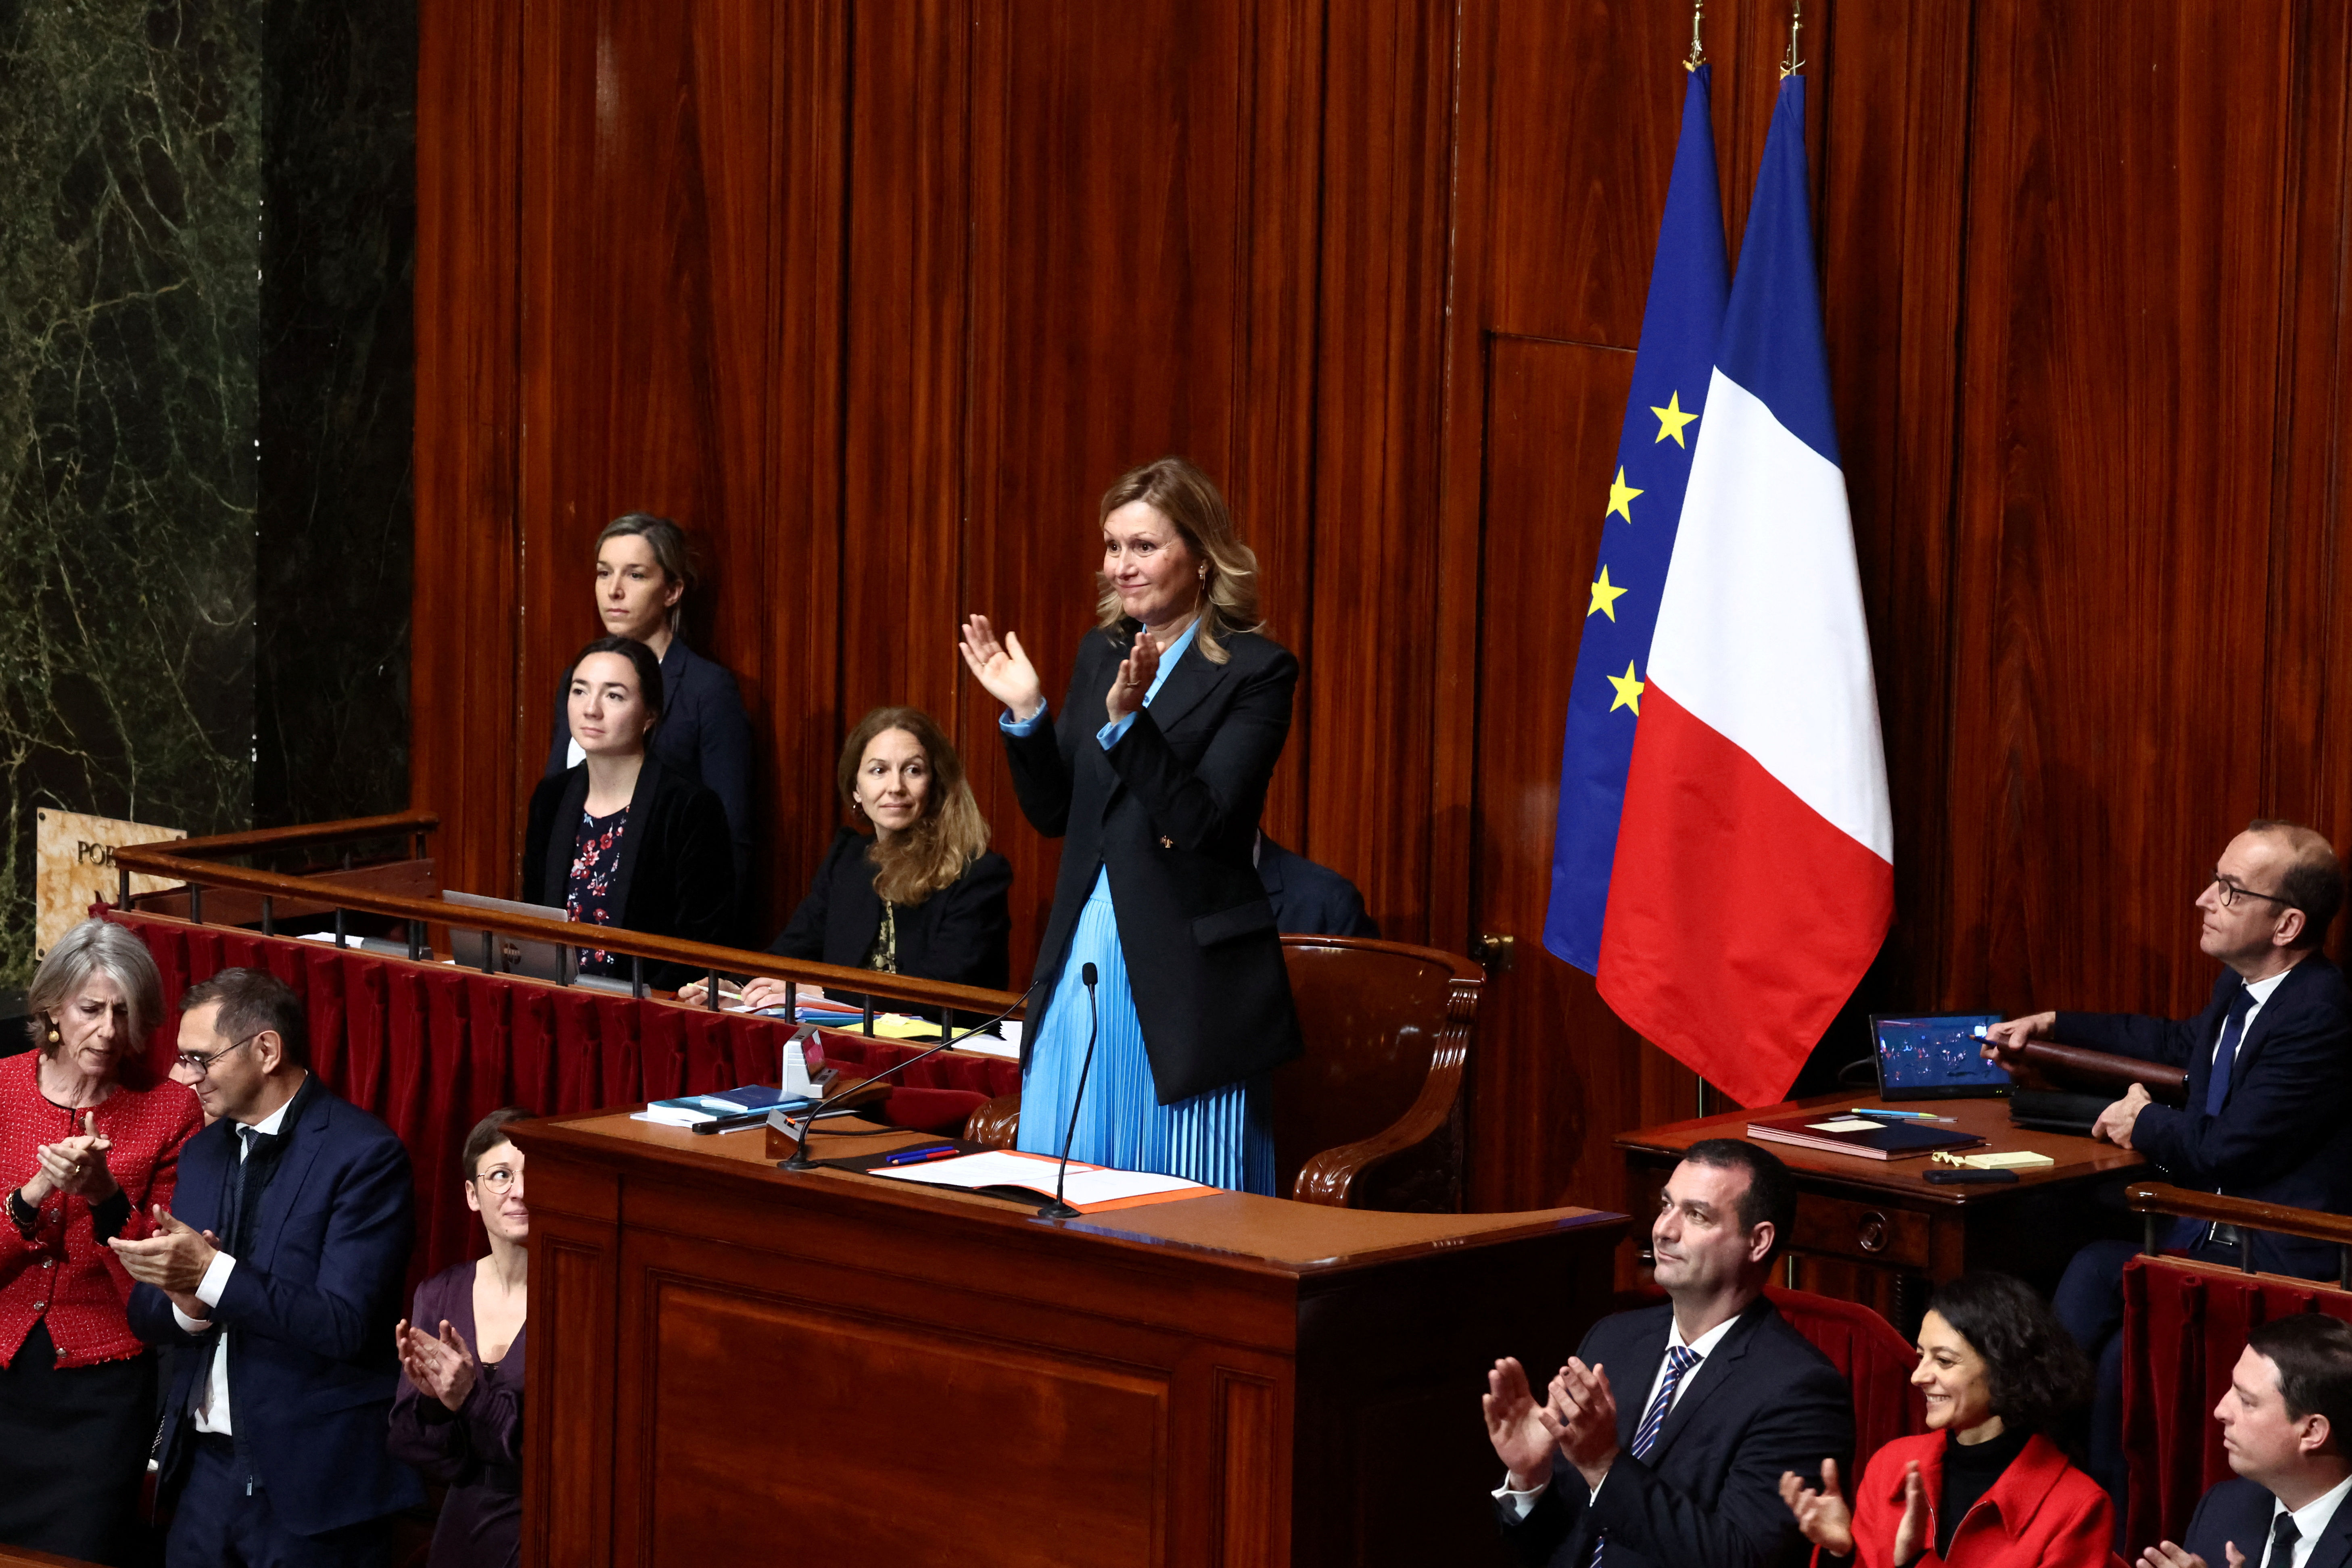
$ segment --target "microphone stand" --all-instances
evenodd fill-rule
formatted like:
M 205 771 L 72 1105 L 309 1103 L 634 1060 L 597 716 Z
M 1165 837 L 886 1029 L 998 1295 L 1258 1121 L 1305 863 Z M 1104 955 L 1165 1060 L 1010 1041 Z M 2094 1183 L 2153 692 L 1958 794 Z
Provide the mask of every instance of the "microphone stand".
M 1040 1217 L 1061 1220 L 1078 1217 L 1080 1211 L 1065 1202 L 1064 1191 L 1074 1140 L 1076 1123 L 1094 1051 L 1099 1021 L 1096 990 L 1098 971 L 1094 963 L 1088 963 L 1082 969 L 1082 979 L 1088 992 L 1090 1014 L 1089 1039 L 1073 1100 L 1071 1113 L 1058 1170 L 1054 1201 L 1038 1211 Z
M 1024 1005 L 1044 982 L 1034 982 L 1014 1003 L 986 1022 L 960 1035 L 950 1029 L 944 1031 L 941 1042 L 854 1084 L 824 1097 L 801 1118 L 801 1129 L 793 1155 L 779 1163 L 778 1169 L 796 1173 L 815 1168 L 818 1163 L 811 1156 L 809 1145 L 812 1124 L 840 1100 L 857 1094 L 955 1044 L 959 1040 L 988 1029 Z M 874 1136 L 906 1131 L 900 1128 L 885 1128 L 870 1133 L 837 1134 L 843 1136 Z

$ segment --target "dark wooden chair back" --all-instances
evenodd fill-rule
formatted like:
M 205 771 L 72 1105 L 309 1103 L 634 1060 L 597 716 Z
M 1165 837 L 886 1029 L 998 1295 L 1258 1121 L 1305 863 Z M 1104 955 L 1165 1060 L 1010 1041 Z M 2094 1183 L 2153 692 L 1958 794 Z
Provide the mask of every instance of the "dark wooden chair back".
M 1484 973 L 1471 960 L 1434 949 L 1372 940 L 1294 935 L 1283 937 L 1284 953 L 1307 1050 L 1303 1058 L 1277 1070 L 1272 1083 L 1277 1185 L 1297 1199 L 1341 1206 L 1458 1211 L 1463 1207 L 1465 1129 L 1462 1088 Z
M 1465 1131 L 1462 1092 L 1484 972 L 1467 958 L 1411 944 L 1333 937 L 1285 935 L 1282 944 L 1306 1047 L 1305 1057 L 1276 1071 L 1272 1087 L 1277 1193 L 1328 1206 L 1455 1212 L 1463 1209 Z M 975 1110 L 965 1127 L 967 1139 L 1009 1148 L 1018 1132 L 1018 1093 L 1002 1096 Z

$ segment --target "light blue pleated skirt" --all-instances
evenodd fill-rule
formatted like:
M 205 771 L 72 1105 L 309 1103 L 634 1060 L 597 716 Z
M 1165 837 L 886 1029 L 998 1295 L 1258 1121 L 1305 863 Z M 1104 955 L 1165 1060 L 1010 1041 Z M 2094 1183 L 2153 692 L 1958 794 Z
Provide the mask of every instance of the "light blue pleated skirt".
M 1073 1159 L 1119 1169 L 1172 1175 L 1226 1189 L 1272 1194 L 1275 1179 L 1269 1085 L 1263 1076 L 1163 1106 L 1158 1098 L 1126 969 L 1106 869 L 1099 874 L 1082 912 L 1024 1076 L 1017 1148 L 1058 1156 L 1070 1125 L 1071 1100 L 1087 1050 L 1090 1017 L 1082 970 L 1089 961 L 1097 965 L 1099 1029 L 1071 1145 Z

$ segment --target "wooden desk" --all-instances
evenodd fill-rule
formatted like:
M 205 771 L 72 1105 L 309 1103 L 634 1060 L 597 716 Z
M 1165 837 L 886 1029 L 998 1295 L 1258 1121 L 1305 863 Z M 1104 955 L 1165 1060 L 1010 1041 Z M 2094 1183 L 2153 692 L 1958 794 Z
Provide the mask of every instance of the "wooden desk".
M 1226 1194 L 1053 1224 L 1018 1205 L 833 1171 L 779 1173 L 758 1131 L 710 1138 L 607 1114 L 520 1124 L 533 1221 L 523 1562 L 541 1565 L 714 1563 L 1204 1564 L 1471 1563 L 1498 1561 L 1488 1499 L 1496 1468 L 1476 1409 L 1485 1369 L 1498 1353 L 1554 1366 L 1606 1304 L 1623 1216 L 1577 1209 L 1480 1215 L 1377 1213 Z M 818 1156 L 877 1152 L 893 1142 L 820 1137 Z
M 1976 1267 L 1998 1267 L 2048 1289 L 2082 1243 L 2100 1237 L 2137 1237 L 2136 1218 L 2097 1192 L 2116 1188 L 2147 1165 L 2141 1155 L 2086 1138 L 2012 1127 L 2005 1098 L 1903 1103 L 1954 1119 L 1956 1129 L 1985 1137 L 1988 1151 L 2030 1150 L 2052 1156 L 2053 1166 L 2021 1173 L 2017 1184 L 1937 1186 L 1921 1178 L 1937 1165 L 1926 1157 L 1883 1162 L 1763 1142 L 1792 1170 L 1800 1187 L 1792 1284 L 1874 1305 L 1906 1334 L 1915 1331 L 1928 1287 Z M 1627 1204 L 1641 1224 L 1654 1212 L 1667 1174 L 1691 1143 L 1711 1137 L 1743 1137 L 1748 1122 L 1875 1102 L 1851 1090 L 1751 1110 L 1738 1110 L 1625 1133 L 1615 1141 L 1627 1163 Z

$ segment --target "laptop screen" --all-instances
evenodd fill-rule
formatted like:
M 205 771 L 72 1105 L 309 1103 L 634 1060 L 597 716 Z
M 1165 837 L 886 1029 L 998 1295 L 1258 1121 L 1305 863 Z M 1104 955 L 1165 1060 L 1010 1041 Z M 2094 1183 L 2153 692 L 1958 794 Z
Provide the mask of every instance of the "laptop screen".
M 2005 1091 L 2011 1082 L 2006 1069 L 1980 1056 L 1981 1040 L 1975 1030 L 2000 1020 L 1999 1015 L 1947 1015 L 1871 1017 L 1881 1096 L 1888 1099 L 1984 1096 Z

